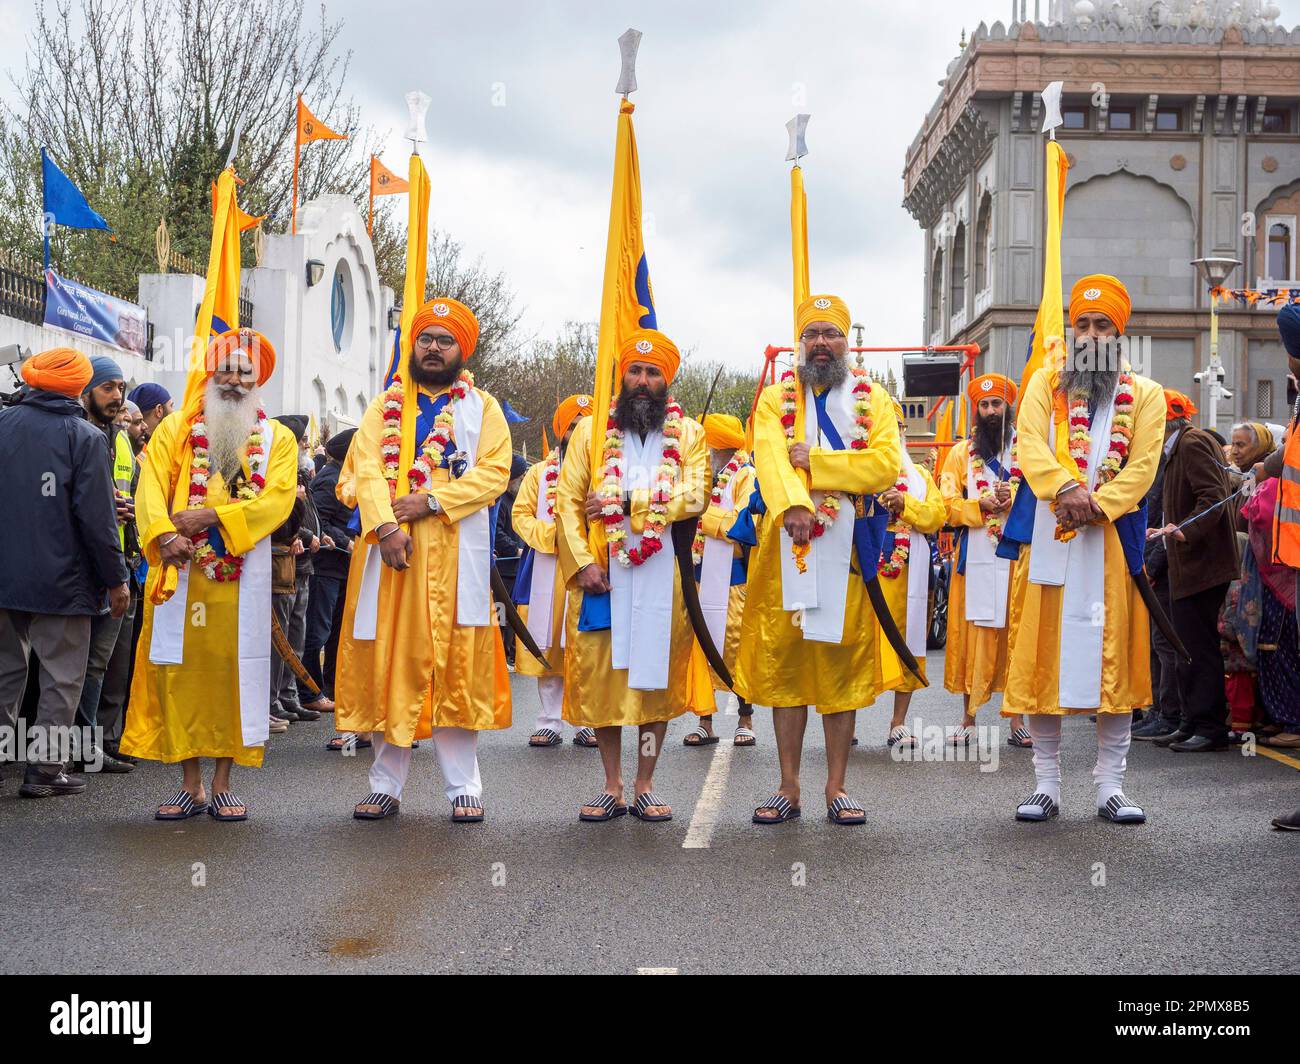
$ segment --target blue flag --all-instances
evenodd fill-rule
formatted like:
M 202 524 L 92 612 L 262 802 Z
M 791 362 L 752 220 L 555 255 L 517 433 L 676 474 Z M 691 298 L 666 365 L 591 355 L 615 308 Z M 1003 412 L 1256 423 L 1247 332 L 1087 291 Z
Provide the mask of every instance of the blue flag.
M 54 223 L 73 228 L 110 230 L 109 226 L 103 217 L 90 207 L 85 197 L 53 161 L 42 147 L 43 190 L 43 211 Z

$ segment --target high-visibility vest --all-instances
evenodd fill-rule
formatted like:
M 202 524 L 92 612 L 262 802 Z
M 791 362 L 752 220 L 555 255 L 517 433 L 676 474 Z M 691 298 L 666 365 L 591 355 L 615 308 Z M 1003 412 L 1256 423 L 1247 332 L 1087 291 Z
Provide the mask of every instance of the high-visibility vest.
M 1293 421 L 1285 445 L 1274 526 L 1273 545 L 1274 560 L 1300 570 L 1300 422 Z
M 127 497 L 131 497 L 131 482 L 134 469 L 134 458 L 126 431 L 120 431 L 116 433 L 113 467 L 113 478 L 116 491 L 121 495 Z M 120 546 L 125 551 L 125 525 L 119 522 L 118 527 Z

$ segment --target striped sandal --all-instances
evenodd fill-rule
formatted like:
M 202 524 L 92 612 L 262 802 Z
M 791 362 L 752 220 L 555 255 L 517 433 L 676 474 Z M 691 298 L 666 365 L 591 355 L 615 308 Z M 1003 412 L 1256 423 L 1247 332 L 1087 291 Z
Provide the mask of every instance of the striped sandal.
M 801 808 L 792 804 L 789 799 L 779 793 L 775 793 L 762 805 L 755 809 L 751 821 L 756 824 L 778 824 L 801 817 Z M 765 810 L 775 810 L 778 815 L 774 817 L 759 815 Z
M 580 811 L 579 820 L 589 822 L 605 822 L 626 815 L 628 811 L 627 804 L 619 803 L 614 796 L 608 793 L 602 793 L 595 799 L 584 804 L 583 808 L 594 808 L 603 811 L 597 815 Z
M 553 730 L 548 728 L 543 728 L 534 733 L 530 736 L 529 743 L 530 747 L 552 747 L 563 744 L 562 736 Z
M 1133 803 L 1121 793 L 1111 796 L 1104 805 L 1098 808 L 1097 815 L 1113 823 L 1124 824 L 1145 824 L 1146 818 L 1144 811 Z
M 165 821 L 184 820 L 201 814 L 209 810 L 207 801 L 198 802 L 190 792 L 181 788 L 172 799 L 160 806 L 153 819 Z M 164 810 L 177 810 L 173 812 L 164 812 Z
M 1033 743 L 1029 732 L 1026 727 L 1022 726 L 1012 730 L 1007 741 L 1009 746 L 1018 748 L 1033 749 Z
M 845 826 L 857 826 L 866 824 L 865 806 L 842 794 L 828 806 L 827 813 L 828 820 L 835 824 Z
M 332 752 L 343 752 L 350 747 L 354 750 L 370 749 L 373 744 L 371 739 L 352 733 L 335 736 L 325 744 L 325 748 Z
M 975 738 L 975 730 L 973 726 L 967 726 L 963 725 L 955 729 L 946 741 L 947 745 L 954 747 L 968 747 Z
M 226 822 L 244 821 L 248 819 L 246 804 L 228 791 L 214 793 L 207 810 L 209 814 L 214 820 Z M 241 808 L 243 812 L 234 813 L 232 810 Z
M 697 726 L 683 738 L 683 745 L 690 747 L 699 747 L 713 745 L 719 743 L 719 737 L 715 735 L 711 735 L 701 726 Z
M 400 810 L 400 802 L 393 796 L 377 792 L 371 792 L 354 809 L 353 818 L 361 820 L 378 820 L 397 815 Z
M 740 725 L 736 730 L 733 741 L 733 745 L 739 747 L 753 747 L 757 745 L 757 737 L 753 729 L 744 725 Z
M 655 796 L 653 792 L 646 792 L 637 796 L 634 806 L 628 811 L 633 817 L 646 822 L 658 822 L 669 821 L 673 819 L 672 813 L 650 815 L 645 810 L 655 807 L 671 808 Z
M 584 727 L 578 730 L 572 741 L 574 745 L 586 748 L 597 748 L 597 743 L 594 728 Z
M 1034 794 L 1029 798 L 1018 805 L 1015 816 L 1016 821 L 1035 822 L 1040 822 L 1052 819 L 1058 816 L 1060 809 L 1058 803 L 1048 795 L 1039 792 Z
M 906 725 L 901 725 L 891 729 L 887 739 L 887 747 L 916 748 L 918 744 L 917 739 Z
M 465 794 L 456 796 L 452 801 L 452 809 L 451 820 L 455 823 L 476 823 L 484 821 L 484 807 L 481 797 Z M 475 814 L 457 815 L 457 809 L 475 809 L 479 811 Z

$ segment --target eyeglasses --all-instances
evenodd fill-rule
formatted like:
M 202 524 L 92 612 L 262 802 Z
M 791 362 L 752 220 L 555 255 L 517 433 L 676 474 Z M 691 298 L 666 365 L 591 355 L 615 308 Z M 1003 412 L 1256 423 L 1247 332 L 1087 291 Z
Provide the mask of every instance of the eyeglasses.
M 435 336 L 425 333 L 418 336 L 416 340 L 416 346 L 421 349 L 428 350 L 436 344 L 440 350 L 449 350 L 456 342 L 455 337 L 449 334 Z
M 806 343 L 812 343 L 816 341 L 820 338 L 829 341 L 833 341 L 844 339 L 846 335 L 836 328 L 831 328 L 824 330 L 806 330 L 800 334 L 800 341 Z

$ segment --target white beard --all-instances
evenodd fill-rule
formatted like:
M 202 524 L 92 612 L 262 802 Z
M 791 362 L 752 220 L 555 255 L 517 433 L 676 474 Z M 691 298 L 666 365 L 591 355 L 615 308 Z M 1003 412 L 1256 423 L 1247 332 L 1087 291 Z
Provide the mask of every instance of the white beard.
M 205 392 L 204 417 L 207 433 L 212 472 L 220 472 L 227 484 L 239 474 L 248 438 L 256 425 L 259 405 L 259 389 L 255 388 L 243 393 L 238 400 L 227 400 L 222 394 L 210 379 Z

